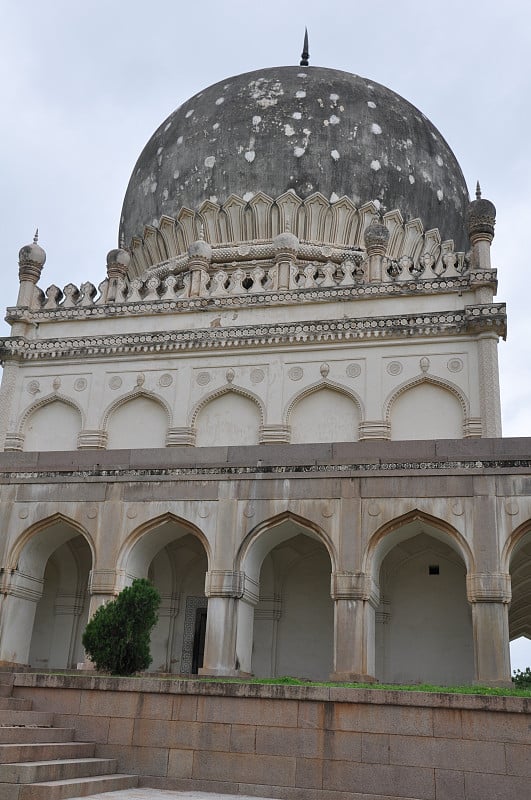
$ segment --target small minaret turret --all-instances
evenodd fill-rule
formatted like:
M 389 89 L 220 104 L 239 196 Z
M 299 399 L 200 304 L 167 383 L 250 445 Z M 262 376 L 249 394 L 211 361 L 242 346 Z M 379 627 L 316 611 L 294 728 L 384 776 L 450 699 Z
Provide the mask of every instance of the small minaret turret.
M 378 216 L 374 216 L 370 225 L 365 229 L 364 236 L 364 241 L 368 258 L 368 278 L 369 282 L 378 282 L 382 280 L 382 268 L 383 260 L 386 256 L 390 233 L 388 229 L 383 222 Z
M 17 307 L 25 307 L 29 308 L 33 307 L 35 295 L 35 287 L 39 280 L 46 258 L 46 253 L 42 247 L 38 244 L 38 228 L 34 236 L 33 243 L 23 246 L 19 252 L 19 277 L 20 285 L 17 302 Z
M 491 244 L 494 237 L 494 229 L 496 218 L 496 208 L 492 202 L 482 198 L 480 185 L 478 180 L 476 188 L 476 199 L 469 204 L 467 211 L 467 227 L 472 249 L 472 263 L 476 268 L 485 269 L 491 269 L 491 259 L 490 254 Z
M 117 299 L 118 284 L 125 280 L 130 263 L 131 258 L 129 253 L 125 248 L 123 237 L 120 243 L 120 247 L 112 250 L 107 255 L 107 272 L 108 282 L 106 298 L 106 302 L 113 301 Z

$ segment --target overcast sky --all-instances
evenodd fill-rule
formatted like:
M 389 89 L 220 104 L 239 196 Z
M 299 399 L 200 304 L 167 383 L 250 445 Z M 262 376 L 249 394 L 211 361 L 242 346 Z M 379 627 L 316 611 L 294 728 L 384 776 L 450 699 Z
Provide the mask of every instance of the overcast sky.
M 499 209 L 492 259 L 499 272 L 499 299 L 508 302 L 508 341 L 499 346 L 505 436 L 531 436 L 530 276 L 526 237 L 531 227 L 531 154 L 529 142 L 531 107 L 531 9 L 525 0 L 496 1 L 492 0 L 410 0 L 377 2 L 277 0 L 255 5 L 242 0 L 142 3 L 137 0 L 50 0 L 27 0 L 23 3 L 4 3 L 0 28 L 1 252 L 1 307 L 15 304 L 18 288 L 18 250 L 31 240 L 36 226 L 48 257 L 40 285 L 92 282 L 97 285 L 105 276 L 106 253 L 116 245 L 121 204 L 134 163 L 151 134 L 171 111 L 196 92 L 225 77 L 267 66 L 298 64 L 305 24 L 310 34 L 310 64 L 354 72 L 384 84 L 420 108 L 441 131 L 458 157 L 471 193 L 479 177 L 484 193 Z M 0 335 L 8 335 L 8 326 L 1 322 Z

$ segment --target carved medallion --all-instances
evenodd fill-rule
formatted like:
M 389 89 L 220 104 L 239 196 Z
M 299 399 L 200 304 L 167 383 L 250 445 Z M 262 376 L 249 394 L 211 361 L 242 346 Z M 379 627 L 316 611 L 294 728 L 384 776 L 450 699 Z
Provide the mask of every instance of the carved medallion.
M 251 370 L 250 377 L 252 383 L 255 384 L 261 383 L 265 377 L 265 371 L 259 368 L 255 369 Z
M 159 379 L 158 383 L 160 387 L 169 387 L 173 382 L 173 378 L 171 374 L 167 373 L 161 375 Z
M 361 368 L 359 364 L 355 363 L 352 363 L 347 365 L 346 369 L 346 373 L 349 377 L 354 378 L 358 377 L 361 373 Z
M 35 380 L 31 380 L 28 384 L 26 388 L 28 393 L 34 395 L 40 392 L 40 385 L 39 381 Z
M 402 364 L 398 361 L 391 361 L 387 366 L 387 371 L 391 376 L 396 376 L 402 373 L 403 369 Z
M 74 389 L 79 392 L 83 391 L 86 389 L 87 385 L 87 380 L 82 377 L 77 379 L 74 383 Z
M 198 385 L 203 386 L 207 385 L 211 380 L 211 376 L 209 372 L 201 372 L 196 375 L 196 381 Z
M 291 380 L 296 381 L 301 380 L 303 376 L 303 369 L 299 366 L 295 366 L 290 368 L 288 372 L 288 376 Z
M 462 371 L 463 367 L 463 361 L 459 358 L 452 358 L 447 362 L 447 367 L 449 371 L 454 373 Z
M 119 389 L 122 385 L 122 381 L 121 377 L 117 376 L 112 376 L 114 377 L 111 377 L 108 384 L 111 389 L 115 390 Z

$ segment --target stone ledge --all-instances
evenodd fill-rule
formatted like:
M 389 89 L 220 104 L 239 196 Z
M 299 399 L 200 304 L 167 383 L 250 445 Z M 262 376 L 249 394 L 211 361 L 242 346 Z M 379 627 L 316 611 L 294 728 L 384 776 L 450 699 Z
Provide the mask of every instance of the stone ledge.
M 181 695 L 192 695 L 249 699 L 302 700 L 324 702 L 456 709 L 511 713 L 531 713 L 531 697 L 453 694 L 455 693 L 352 688 L 339 686 L 294 686 L 279 684 L 232 683 L 228 681 L 207 681 L 152 677 L 124 678 L 107 676 L 26 672 L 17 672 L 14 676 L 14 687 L 53 689 L 65 689 Z

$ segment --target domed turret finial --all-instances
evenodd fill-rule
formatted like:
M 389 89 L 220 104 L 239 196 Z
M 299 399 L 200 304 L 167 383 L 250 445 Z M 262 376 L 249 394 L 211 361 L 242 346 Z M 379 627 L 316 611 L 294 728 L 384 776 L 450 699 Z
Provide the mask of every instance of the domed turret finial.
M 490 260 L 490 248 L 494 235 L 494 230 L 496 219 L 496 209 L 493 203 L 487 199 L 482 198 L 479 182 L 477 182 L 476 193 L 476 199 L 470 202 L 467 209 L 466 220 L 469 237 L 472 245 L 473 261 L 474 266 L 483 269 L 490 269 L 491 265 Z
M 304 38 L 303 49 L 301 56 L 300 66 L 309 66 L 309 55 L 308 32 L 306 27 L 305 32 Z
M 44 250 L 38 243 L 38 228 L 33 238 L 33 242 L 22 247 L 19 252 L 19 274 L 20 288 L 17 303 L 18 307 L 31 307 L 34 299 L 34 287 L 37 283 L 40 277 L 42 269 L 46 260 L 46 254 Z

